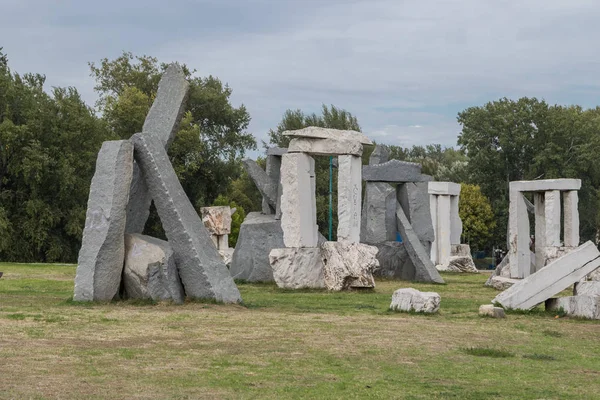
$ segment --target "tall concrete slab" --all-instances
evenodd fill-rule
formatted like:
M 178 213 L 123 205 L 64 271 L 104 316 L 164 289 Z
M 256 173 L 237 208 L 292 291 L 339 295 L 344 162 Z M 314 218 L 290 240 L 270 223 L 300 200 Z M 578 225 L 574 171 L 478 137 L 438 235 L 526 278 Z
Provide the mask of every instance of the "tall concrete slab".
M 439 233 L 438 232 L 438 222 L 437 224 L 438 216 L 438 196 L 434 195 L 430 195 L 430 211 L 433 224 L 434 232 L 434 240 L 431 245 L 430 257 L 434 265 L 440 264 L 438 250 L 437 251 Z
M 130 141 L 121 140 L 104 142 L 98 154 L 96 165 L 96 170 L 91 183 L 81 248 L 79 254 L 75 280 L 74 301 L 110 301 L 118 294 L 124 262 L 124 239 L 126 214 L 133 169 L 133 147 Z
M 509 183 L 510 190 L 509 199 L 510 197 L 509 209 L 509 254 L 510 278 L 519 279 L 524 278 L 530 274 L 529 226 L 529 220 L 526 203 L 522 192 L 514 189 L 513 181 Z
M 181 67 L 177 64 L 171 64 L 164 73 L 160 81 L 156 97 L 146 117 L 142 131 L 143 135 L 151 135 L 159 139 L 167 149 L 174 138 L 185 108 L 185 101 L 188 94 L 189 84 Z M 152 199 L 149 195 L 144 178 L 138 167 L 134 162 L 133 175 L 127 212 L 126 233 L 142 233 L 147 220 Z
M 508 289 L 496 296 L 492 302 L 501 304 L 504 308 L 528 310 L 566 289 L 600 267 L 600 253 L 593 242 L 589 241 L 574 250 L 550 263 L 537 272 L 516 283 Z
M 396 210 L 396 214 L 398 222 L 398 226 L 403 242 L 404 246 L 415 269 L 415 280 L 424 282 L 441 283 L 445 283 L 430 259 L 430 254 L 423 246 L 417 235 L 414 231 L 412 226 L 405 214 L 400 204 L 398 204 Z
M 450 196 L 450 213 L 451 223 L 450 240 L 452 245 L 457 245 L 461 244 L 461 239 L 463 227 L 462 221 L 460 217 L 459 210 L 459 201 L 460 197 L 457 195 L 455 196 Z
M 449 262 L 451 254 L 451 236 L 450 238 L 451 226 L 450 205 L 451 201 L 450 196 L 438 196 L 437 203 L 437 226 L 436 233 L 437 231 L 436 244 L 439 264 L 446 264 Z
M 212 241 L 208 232 L 184 191 L 170 162 L 162 142 L 152 135 L 136 134 L 132 138 L 135 148 L 135 158 L 144 174 L 149 191 L 153 199 L 167 237 L 173 249 L 181 280 L 187 295 L 192 298 L 209 299 L 227 303 L 241 302 L 241 296 L 226 266 Z
M 281 207 L 282 212 L 281 223 L 285 247 L 316 247 L 318 243 L 318 231 L 316 219 L 315 181 L 314 158 L 302 153 L 289 153 L 282 156 L 281 179 L 282 190 Z
M 410 182 L 403 184 L 397 186 L 397 198 L 398 202 L 402 207 L 412 227 L 428 254 L 430 253 L 431 243 L 435 240 L 435 236 L 429 202 L 428 186 L 430 182 L 425 181 L 421 182 Z M 428 176 L 422 175 L 422 179 L 432 179 Z
M 267 155 L 266 162 L 266 174 L 270 179 L 277 187 L 277 194 L 276 207 L 271 207 L 268 201 L 263 196 L 262 205 L 262 210 L 263 214 L 276 214 L 277 207 L 280 203 L 281 188 L 279 184 L 280 178 L 281 156 L 273 155 Z
M 355 243 L 360 242 L 361 209 L 362 189 L 362 181 L 361 177 L 362 165 L 361 157 L 349 155 L 340 155 L 338 158 L 338 219 L 337 240 L 341 242 L 344 241 Z
M 564 223 L 564 245 L 570 247 L 578 247 L 580 239 L 579 230 L 578 196 L 578 192 L 574 190 L 572 191 L 567 191 L 563 193 Z
M 545 192 L 545 220 L 546 218 L 545 226 L 546 230 L 545 235 L 545 245 L 555 247 L 561 245 L 560 239 L 561 233 L 561 208 L 560 199 L 561 201 L 560 191 L 556 190 Z
M 545 192 L 534 192 L 533 197 L 534 197 L 535 231 L 535 252 L 536 256 L 535 269 L 530 273 L 534 273 L 540 270 L 544 267 L 546 246 L 546 231 L 545 200 Z
M 396 190 L 391 184 L 384 182 L 366 182 L 365 187 L 365 193 L 361 218 L 361 243 L 376 244 L 396 240 L 396 231 L 397 233 L 395 210 L 396 212 Z

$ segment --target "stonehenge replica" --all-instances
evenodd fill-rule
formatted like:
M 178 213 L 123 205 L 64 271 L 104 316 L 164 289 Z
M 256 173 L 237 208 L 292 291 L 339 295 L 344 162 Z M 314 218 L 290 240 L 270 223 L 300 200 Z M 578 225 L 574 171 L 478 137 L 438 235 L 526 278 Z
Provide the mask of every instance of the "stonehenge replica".
M 145 120 L 142 131 L 128 140 L 105 142 L 99 152 L 90 190 L 86 220 L 75 279 L 74 301 L 109 301 L 120 298 L 139 298 L 183 302 L 185 297 L 214 300 L 229 303 L 241 302 L 241 296 L 207 229 L 184 192 L 167 155 L 166 151 L 176 132 L 182 115 L 189 85 L 180 66 L 171 64 L 161 78 L 156 98 Z M 153 201 L 169 242 L 141 235 L 147 220 Z
M 543 302 L 549 311 L 561 309 L 568 315 L 600 320 L 600 281 L 586 281 L 600 266 L 600 254 L 596 245 L 589 241 L 581 245 L 579 235 L 578 192 L 581 186 L 580 179 L 553 179 L 532 181 L 514 181 L 509 184 L 510 205 L 509 212 L 509 253 L 490 278 L 488 285 L 504 290 L 491 301 L 505 308 L 527 310 L 532 309 Z M 533 209 L 535 234 L 533 244 L 530 239 L 529 209 Z M 552 298 L 571 286 L 575 287 L 573 296 Z M 525 197 L 525 193 L 531 193 L 534 201 L 532 206 Z M 563 228 L 563 241 L 561 241 L 561 225 Z M 561 222 L 561 209 L 565 215 Z
M 273 282 L 282 289 L 314 288 L 335 291 L 375 287 L 374 276 L 433 283 L 445 283 L 439 272 L 477 272 L 468 244 L 461 244 L 462 224 L 459 212 L 460 184 L 436 181 L 421 172 L 420 164 L 389 159 L 389 149 L 377 144 L 366 165 L 362 165 L 363 146 L 373 143 L 360 132 L 312 127 L 282 133 L 291 139 L 288 148 L 268 148 L 265 171 L 254 160 L 244 159 L 244 167 L 262 196 L 261 211 L 250 212 L 241 225 L 235 249 L 229 248 L 233 210 L 228 206 L 202 207 L 200 217 L 186 196 L 166 153 L 177 132 L 189 86 L 179 65 L 170 65 L 160 80 L 158 91 L 141 131 L 129 139 L 103 142 L 90 188 L 86 218 L 75 278 L 74 301 L 107 301 L 130 298 L 183 303 L 187 297 L 237 304 L 242 300 L 234 279 L 251 282 Z M 528 310 L 544 303 L 547 310 L 559 310 L 574 316 L 600 320 L 600 250 L 590 241 L 580 245 L 578 203 L 579 178 L 509 182 L 508 253 L 485 284 L 501 291 L 489 305 L 481 305 L 480 315 L 502 318 L 506 309 Z M 337 241 L 327 241 L 317 230 L 315 156 L 337 157 L 337 208 L 338 212 Z M 440 295 L 407 288 L 395 291 L 390 308 L 394 310 L 431 313 L 439 309 Z M 168 240 L 142 235 L 153 202 Z M 573 296 L 553 297 L 573 285 Z M 531 236 L 530 214 L 533 218 L 535 235 Z

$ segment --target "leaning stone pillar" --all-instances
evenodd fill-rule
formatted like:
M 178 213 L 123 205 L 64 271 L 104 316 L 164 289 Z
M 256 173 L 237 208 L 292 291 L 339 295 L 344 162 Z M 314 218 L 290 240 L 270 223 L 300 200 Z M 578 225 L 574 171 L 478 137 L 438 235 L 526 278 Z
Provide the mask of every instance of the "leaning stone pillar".
M 283 233 L 283 240 L 286 247 L 316 247 L 318 242 L 316 218 L 316 203 L 314 185 L 314 159 L 304 153 L 289 153 L 282 156 L 281 177 L 281 183 L 283 190 L 281 202 L 282 217 L 281 222 Z
M 529 230 L 529 223 L 527 207 L 523 193 L 513 186 L 514 182 L 510 182 L 509 229 L 509 238 L 510 250 L 509 254 L 510 270 L 510 277 L 520 279 L 524 278 L 529 275 L 530 269 Z
M 338 155 L 338 222 L 337 237 L 338 241 L 346 241 L 356 243 L 360 242 L 361 201 L 362 199 L 362 180 L 361 176 L 362 168 L 362 162 L 361 157 L 350 155 Z
M 564 221 L 564 245 L 570 247 L 575 247 L 579 246 L 580 237 L 579 236 L 579 225 L 578 202 L 578 191 L 573 190 L 571 191 L 567 191 L 563 193 Z

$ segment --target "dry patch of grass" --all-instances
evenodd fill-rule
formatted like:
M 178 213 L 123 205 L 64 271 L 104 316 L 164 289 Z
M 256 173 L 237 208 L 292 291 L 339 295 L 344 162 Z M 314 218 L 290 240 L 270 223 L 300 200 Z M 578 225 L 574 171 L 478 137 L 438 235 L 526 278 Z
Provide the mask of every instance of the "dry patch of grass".
M 593 398 L 600 390 L 600 345 L 600 323 L 559 317 L 541 312 L 509 315 L 503 320 L 478 318 L 478 305 L 490 302 L 496 291 L 482 286 L 487 276 L 445 275 L 446 284 L 441 286 L 381 280 L 373 292 L 328 293 L 321 291 L 284 292 L 273 285 L 239 284 L 246 305 L 223 305 L 189 302 L 183 305 L 138 303 L 78 304 L 69 301 L 73 288 L 74 266 L 1 264 L 0 268 L 10 279 L 0 278 L 0 398 L 156 398 L 167 399 L 200 398 L 449 398 Z M 402 286 L 437 292 L 443 297 L 439 314 L 431 316 L 392 313 L 388 311 L 392 292 Z M 464 349 L 503 350 L 515 357 L 480 356 Z

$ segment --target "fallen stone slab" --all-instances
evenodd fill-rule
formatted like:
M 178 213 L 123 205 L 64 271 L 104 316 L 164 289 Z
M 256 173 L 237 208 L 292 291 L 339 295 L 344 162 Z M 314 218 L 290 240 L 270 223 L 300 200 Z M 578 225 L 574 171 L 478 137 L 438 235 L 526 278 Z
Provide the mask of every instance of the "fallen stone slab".
M 584 278 L 588 274 L 600 267 L 600 253 L 592 242 L 588 241 L 571 252 L 550 263 L 540 270 L 517 283 L 498 295 L 492 302 L 501 304 L 504 308 L 528 310 L 532 308 Z
M 164 301 L 171 300 L 176 303 L 183 303 L 185 296 L 176 266 L 174 254 L 168 242 L 152 237 L 139 234 L 125 234 L 125 264 L 123 274 L 123 283 L 125 298 L 138 299 L 151 299 L 157 301 Z
M 366 182 L 365 187 L 365 194 L 363 204 L 361 223 L 361 234 L 360 241 L 364 243 L 373 244 L 383 243 L 389 241 L 395 241 L 397 233 L 396 220 L 396 188 L 385 182 Z
M 438 311 L 440 306 L 441 298 L 439 294 L 434 292 L 421 292 L 413 288 L 405 288 L 396 290 L 393 294 L 390 306 L 391 310 L 408 312 L 427 313 L 434 313 Z
M 269 261 L 269 255 L 271 250 L 284 247 L 283 236 L 283 232 L 281 226 L 281 221 L 275 219 L 274 215 L 264 215 L 259 212 L 250 212 L 241 225 L 234 253 L 233 254 L 230 268 L 230 272 L 234 279 L 252 282 L 271 282 L 274 280 L 273 275 L 273 270 Z
M 285 131 L 281 134 L 284 136 L 320 139 L 327 139 L 342 140 L 355 141 L 361 144 L 369 145 L 373 144 L 371 140 L 360 132 L 349 130 L 342 130 L 318 127 L 311 126 L 309 127 L 297 130 Z
M 349 242 L 328 242 L 321 244 L 321 253 L 325 285 L 328 290 L 337 291 L 346 290 L 352 288 L 375 288 L 375 283 L 373 273 L 379 266 L 376 256 L 378 251 L 377 247 L 371 246 L 365 244 Z
M 202 221 L 210 234 L 215 235 L 227 235 L 231 233 L 232 213 L 230 206 L 213 206 L 211 207 L 203 207 L 200 209 L 202 217 Z
M 355 140 L 329 138 L 325 139 L 314 139 L 301 137 L 303 138 L 295 138 L 290 141 L 288 148 L 289 153 L 299 152 L 306 153 L 313 155 L 347 155 L 362 156 L 363 150 L 363 145 L 359 142 Z
M 593 319 L 597 320 L 600 319 L 600 296 L 579 295 L 577 296 L 573 296 L 547 299 L 545 302 L 545 307 L 547 311 L 558 311 L 562 310 L 566 315 L 589 319 Z
M 406 182 L 416 182 L 428 180 L 427 176 L 421 174 L 421 165 L 419 164 L 409 162 L 401 161 L 394 159 L 380 164 L 362 166 L 362 179 L 366 181 L 391 182 L 395 183 Z
M 247 172 L 255 184 L 259 191 L 270 207 L 274 210 L 277 208 L 278 188 L 278 183 L 273 181 L 267 174 L 254 160 L 248 159 L 244 159 L 243 164 Z
M 482 316 L 496 318 L 505 318 L 505 314 L 504 309 L 500 307 L 496 307 L 492 304 L 488 305 L 481 305 L 479 308 L 479 315 Z
M 160 81 L 155 99 L 146 117 L 142 130 L 142 134 L 151 135 L 159 139 L 167 150 L 174 138 L 184 111 L 189 88 L 189 84 L 186 79 L 182 68 L 177 64 L 171 64 L 162 76 Z M 129 202 L 127 208 L 126 233 L 142 233 L 148 218 L 152 199 L 149 194 L 144 178 L 136 163 L 134 163 Z
M 315 288 L 325 288 L 325 283 L 323 271 L 323 265 L 321 257 L 321 249 L 317 247 L 309 248 L 281 248 L 271 250 L 269 257 L 271 268 L 272 266 L 274 280 L 279 288 L 290 289 Z
M 91 182 L 81 249 L 79 253 L 75 280 L 74 301 L 109 301 L 118 296 L 125 252 L 124 241 L 126 214 L 133 169 L 133 147 L 131 142 L 127 140 L 104 142 L 98 154 L 95 172 Z
M 583 295 L 596 296 L 600 296 L 600 281 L 581 281 L 574 284 L 574 289 L 573 296 Z
M 148 188 L 154 202 L 167 237 L 175 253 L 175 258 L 186 295 L 193 298 L 210 299 L 226 303 L 235 303 L 241 301 L 240 293 L 216 248 L 208 232 L 185 193 L 178 179 L 161 142 L 151 135 L 135 134 L 132 138 L 135 148 L 135 157 L 145 177 Z
M 417 281 L 437 283 L 444 283 L 444 281 L 430 259 L 428 253 L 423 246 L 408 220 L 400 204 L 397 204 L 396 213 L 398 223 L 398 227 L 406 250 L 411 261 L 415 269 L 415 280 Z

